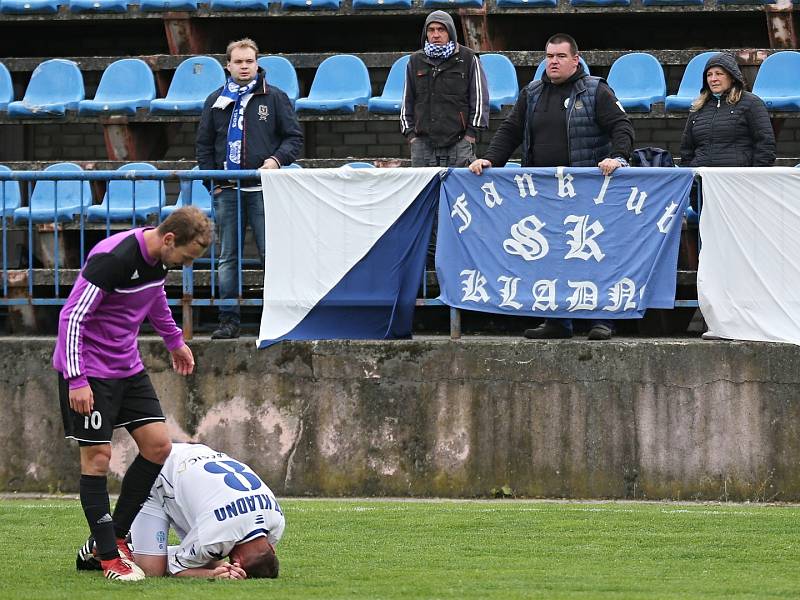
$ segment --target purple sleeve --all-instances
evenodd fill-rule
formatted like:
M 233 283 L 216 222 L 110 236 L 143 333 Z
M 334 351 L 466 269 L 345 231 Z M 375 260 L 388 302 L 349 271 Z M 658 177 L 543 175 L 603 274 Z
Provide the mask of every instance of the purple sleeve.
M 163 339 L 166 345 L 167 349 L 171 352 L 182 346 L 184 343 L 182 332 L 177 326 L 168 305 L 166 295 L 162 287 L 160 294 L 153 303 L 148 313 L 148 318 L 155 330 Z
M 75 389 L 88 385 L 83 356 L 83 340 L 86 323 L 92 319 L 94 312 L 106 296 L 106 292 L 90 282 L 84 280 L 74 289 L 80 293 L 70 295 L 70 301 L 60 313 L 59 329 L 55 360 L 64 377 L 68 380 L 70 389 Z

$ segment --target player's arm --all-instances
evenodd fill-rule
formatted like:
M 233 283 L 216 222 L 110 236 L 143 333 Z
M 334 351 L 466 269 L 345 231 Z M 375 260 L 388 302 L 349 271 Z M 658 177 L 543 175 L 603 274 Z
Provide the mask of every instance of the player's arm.
M 163 339 L 172 357 L 173 369 L 181 375 L 190 375 L 194 369 L 194 359 L 191 351 L 184 341 L 182 332 L 177 326 L 169 308 L 165 292 L 162 286 L 159 291 L 159 295 L 153 303 L 148 313 L 148 319 L 156 331 Z
M 238 563 L 228 563 L 221 559 L 228 555 L 234 544 L 233 542 L 222 542 L 208 545 L 200 543 L 196 530 L 191 530 L 182 541 L 180 546 L 170 546 L 168 554 L 168 569 L 173 576 L 180 577 L 233 579 L 246 579 L 246 573 Z
M 93 397 L 86 374 L 83 352 L 85 327 L 92 319 L 108 293 L 112 292 L 119 282 L 122 268 L 118 259 L 111 254 L 101 253 L 91 257 L 85 266 L 70 296 L 75 298 L 75 302 L 70 302 L 60 315 L 59 334 L 63 342 L 59 346 L 63 352 L 61 363 L 65 366 L 63 374 L 69 383 L 69 393 L 70 407 L 81 415 L 89 415 L 93 409 Z
M 180 571 L 174 575 L 178 577 L 184 577 L 224 579 L 246 579 L 246 573 L 238 565 L 225 562 L 219 562 L 214 565 L 202 568 L 191 568 Z

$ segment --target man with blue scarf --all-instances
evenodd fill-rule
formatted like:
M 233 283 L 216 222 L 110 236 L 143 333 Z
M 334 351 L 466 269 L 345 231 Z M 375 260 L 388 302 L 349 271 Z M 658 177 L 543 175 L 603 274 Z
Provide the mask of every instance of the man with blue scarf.
M 409 141 L 412 167 L 443 166 L 466 167 L 475 157 L 475 146 L 478 130 L 487 128 L 489 121 L 489 96 L 486 78 L 477 55 L 471 50 L 458 43 L 453 19 L 445 11 L 434 11 L 426 18 L 421 41 L 423 48 L 412 55 L 407 67 L 401 112 L 401 131 Z
M 274 169 L 293 162 L 299 155 L 303 142 L 303 134 L 290 100 L 282 90 L 268 84 L 266 74 L 257 64 L 258 47 L 250 38 L 230 42 L 226 50 L 227 66 L 230 76 L 222 88 L 212 93 L 206 100 L 197 134 L 196 149 L 199 168 L 203 170 L 235 170 Z M 239 245 L 244 240 L 246 226 L 249 222 L 263 266 L 265 250 L 265 227 L 263 199 L 260 181 L 244 182 L 240 186 L 238 180 L 216 181 L 213 191 L 221 248 L 219 260 L 220 299 L 237 299 L 239 284 Z M 220 325 L 212 334 L 212 339 L 230 339 L 239 337 L 240 313 L 238 305 L 220 307 Z

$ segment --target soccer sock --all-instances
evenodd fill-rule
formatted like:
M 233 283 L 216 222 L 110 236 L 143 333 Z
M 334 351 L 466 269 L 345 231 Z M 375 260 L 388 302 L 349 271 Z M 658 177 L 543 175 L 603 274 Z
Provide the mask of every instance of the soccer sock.
M 148 497 L 152 487 L 161 470 L 163 465 L 151 462 L 144 458 L 139 453 L 127 471 L 122 482 L 120 494 L 113 513 L 113 519 L 116 538 L 126 538 L 135 517 Z
M 80 478 L 80 499 L 91 533 L 95 540 L 98 555 L 101 560 L 109 560 L 118 557 L 118 553 L 112 518 L 110 514 L 110 503 L 107 488 L 107 478 L 103 476 L 95 476 L 82 474 Z

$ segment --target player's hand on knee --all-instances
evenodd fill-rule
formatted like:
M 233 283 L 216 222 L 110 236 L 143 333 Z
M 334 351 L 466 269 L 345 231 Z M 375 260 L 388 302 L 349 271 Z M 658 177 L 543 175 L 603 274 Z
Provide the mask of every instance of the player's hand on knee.
M 93 409 L 93 394 L 90 386 L 88 385 L 82 387 L 69 390 L 69 401 L 71 409 L 80 414 L 86 416 L 90 415 Z

